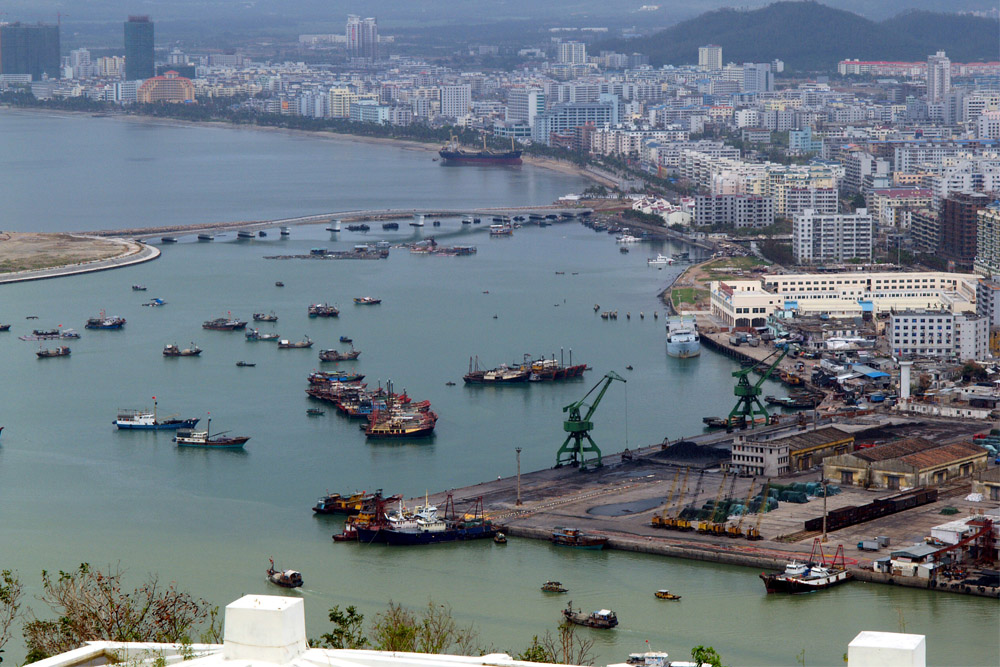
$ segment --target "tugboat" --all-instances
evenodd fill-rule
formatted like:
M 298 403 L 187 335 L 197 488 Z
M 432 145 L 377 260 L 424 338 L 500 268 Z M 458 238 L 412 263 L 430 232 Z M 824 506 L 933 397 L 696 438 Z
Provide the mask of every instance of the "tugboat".
M 612 629 L 618 625 L 618 620 L 616 615 L 613 611 L 606 609 L 601 609 L 588 614 L 579 610 L 573 611 L 571 600 L 566 609 L 563 610 L 563 615 L 566 620 L 575 624 L 598 629 Z
M 211 420 L 209 417 L 206 431 L 197 431 L 190 429 L 179 429 L 174 439 L 178 446 L 184 446 L 217 449 L 241 449 L 250 438 L 249 436 L 224 436 L 228 431 L 219 433 L 213 436 L 210 433 Z
M 117 418 L 114 423 L 119 430 L 171 430 L 183 428 L 193 429 L 199 423 L 199 418 L 187 419 L 180 419 L 175 415 L 171 415 L 162 420 L 157 418 L 157 402 L 154 396 L 154 408 L 152 412 L 145 410 L 119 410 Z
M 586 534 L 575 528 L 556 527 L 552 534 L 552 540 L 555 545 L 562 546 L 568 546 L 577 548 L 597 550 L 603 549 L 609 538 L 599 536 Z
M 568 589 L 562 586 L 561 582 L 549 580 L 544 583 L 541 587 L 542 592 L 559 593 L 564 593 L 568 591 Z
M 126 323 L 125 318 L 114 316 L 108 317 L 102 309 L 98 317 L 88 318 L 84 328 L 91 329 L 118 330 L 124 327 Z
M 321 317 L 330 318 L 339 316 L 339 309 L 326 303 L 309 305 L 307 311 L 310 318 Z
M 355 297 L 353 300 L 356 305 L 376 305 L 381 303 L 381 299 L 369 296 L 363 297 Z
M 272 310 L 269 314 L 261 313 L 253 313 L 253 321 L 258 322 L 277 322 L 278 318 L 276 314 Z
M 768 594 L 777 592 L 800 593 L 811 592 L 831 587 L 845 582 L 851 579 L 852 575 L 846 568 L 843 545 L 839 545 L 832 559 L 828 565 L 819 538 L 815 538 L 809 560 L 805 563 L 791 562 L 787 564 L 785 570 L 779 573 L 763 573 L 759 575 L 764 582 Z M 819 560 L 814 560 L 818 550 Z
M 229 331 L 242 330 L 246 328 L 248 322 L 230 317 L 224 317 L 203 322 L 202 329 L 224 331 Z
M 294 342 L 287 339 L 282 339 L 278 341 L 278 349 L 300 349 L 309 348 L 313 345 L 313 341 L 306 335 L 304 340 Z
M 280 571 L 275 569 L 273 559 L 269 559 L 270 565 L 267 571 L 267 580 L 276 585 L 287 588 L 296 588 L 303 586 L 303 580 L 300 572 L 293 570 L 288 570 Z
M 203 351 L 199 347 L 192 342 L 192 348 L 180 348 L 175 344 L 166 344 L 163 350 L 163 356 L 168 357 L 179 357 L 198 356 Z
M 53 349 L 41 349 L 36 352 L 37 358 L 46 358 L 68 356 L 71 354 L 71 349 L 67 346 L 60 346 Z

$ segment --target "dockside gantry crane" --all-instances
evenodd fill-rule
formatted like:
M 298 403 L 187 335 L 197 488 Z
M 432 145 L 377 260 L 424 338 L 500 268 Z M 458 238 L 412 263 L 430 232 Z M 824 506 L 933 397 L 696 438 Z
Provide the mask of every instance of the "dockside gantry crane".
M 566 465 L 578 465 L 582 471 L 589 467 L 599 467 L 603 466 L 601 451 L 591 437 L 589 431 L 595 427 L 591 419 L 596 409 L 612 382 L 617 380 L 626 383 L 625 379 L 613 371 L 609 371 L 604 378 L 592 387 L 582 399 L 564 407 L 563 412 L 569 412 L 569 418 L 564 421 L 564 430 L 569 434 L 557 453 L 556 468 Z M 598 387 L 602 388 L 589 406 L 584 402 Z M 581 417 L 581 407 L 588 407 L 586 417 Z M 589 452 L 595 455 L 589 459 L 585 457 Z M 588 444 L 584 444 L 585 439 Z
M 737 382 L 734 388 L 734 393 L 738 401 L 727 417 L 726 426 L 728 430 L 737 425 L 743 428 L 755 426 L 755 417 L 759 415 L 767 422 L 769 414 L 760 399 L 763 384 L 788 353 L 787 347 L 782 350 L 776 350 L 756 364 L 748 366 L 737 371 L 733 371 L 732 376 L 737 378 Z M 766 363 L 774 354 L 778 355 L 777 359 L 763 372 L 758 380 L 752 384 L 749 379 L 749 375 L 760 364 Z

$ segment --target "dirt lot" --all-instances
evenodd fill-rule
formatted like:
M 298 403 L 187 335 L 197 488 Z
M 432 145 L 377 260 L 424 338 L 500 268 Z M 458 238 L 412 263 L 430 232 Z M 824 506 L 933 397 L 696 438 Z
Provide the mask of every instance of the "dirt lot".
M 5 232 L 0 234 L 0 273 L 8 273 L 64 266 L 112 258 L 131 251 L 131 247 L 111 240 L 57 233 L 27 233 Z

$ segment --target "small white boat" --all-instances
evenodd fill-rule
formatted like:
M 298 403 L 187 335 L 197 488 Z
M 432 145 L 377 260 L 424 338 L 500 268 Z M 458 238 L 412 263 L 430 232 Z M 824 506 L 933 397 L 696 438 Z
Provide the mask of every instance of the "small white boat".
M 647 264 L 651 266 L 655 266 L 670 265 L 673 263 L 673 259 L 662 254 L 658 254 L 655 258 L 651 258 L 647 259 Z
M 627 234 L 623 234 L 615 238 L 616 242 L 620 244 L 630 244 L 639 242 L 640 238 Z

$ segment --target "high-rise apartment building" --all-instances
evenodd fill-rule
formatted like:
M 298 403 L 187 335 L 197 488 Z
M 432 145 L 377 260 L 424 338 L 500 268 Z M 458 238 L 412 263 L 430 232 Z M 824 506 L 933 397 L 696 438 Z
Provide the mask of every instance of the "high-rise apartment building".
M 942 200 L 939 219 L 940 231 L 940 252 L 943 257 L 963 265 L 969 265 L 973 263 L 977 252 L 978 212 L 991 202 L 991 198 L 983 193 L 966 192 L 953 194 Z
M 795 216 L 793 222 L 793 253 L 796 263 L 805 264 L 821 261 L 844 262 L 855 258 L 870 261 L 872 256 L 874 227 L 872 218 L 864 208 L 860 208 L 853 214 L 820 214 L 810 209 Z
M 705 70 L 721 70 L 723 66 L 722 57 L 722 47 L 715 45 L 707 45 L 698 48 L 698 68 Z
M 943 51 L 938 51 L 935 55 L 929 56 L 927 66 L 927 100 L 931 103 L 943 103 L 951 88 L 951 63 Z
M 464 116 L 468 114 L 472 104 L 471 97 L 471 84 L 459 84 L 459 85 L 440 86 L 440 115 L 456 118 Z
M 129 16 L 124 25 L 125 69 L 125 79 L 130 80 L 150 79 L 155 75 L 154 66 L 154 25 L 148 16 Z
M 744 63 L 743 68 L 743 91 L 747 93 L 757 93 L 770 92 L 774 90 L 774 78 L 770 63 Z
M 59 78 L 61 60 L 59 27 L 51 25 L 12 23 L 0 26 L 0 74 L 30 74 L 33 80 L 38 81 L 45 75 L 51 78 Z
M 558 62 L 566 64 L 586 64 L 587 60 L 586 51 L 586 46 L 583 42 L 569 41 L 559 43 L 558 48 Z
M 976 273 L 989 277 L 1000 275 L 1000 204 L 993 203 L 977 212 L 978 222 L 976 242 L 977 250 L 974 266 Z
M 537 116 L 545 112 L 546 95 L 541 89 L 533 88 L 515 88 L 510 90 L 508 95 L 506 121 L 524 121 L 530 126 L 534 125 Z
M 346 25 L 346 37 L 348 56 L 352 58 L 361 58 L 375 62 L 378 58 L 378 30 L 377 21 L 374 17 L 362 18 L 357 15 L 349 15 Z

